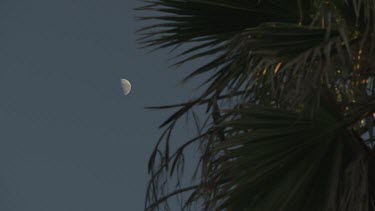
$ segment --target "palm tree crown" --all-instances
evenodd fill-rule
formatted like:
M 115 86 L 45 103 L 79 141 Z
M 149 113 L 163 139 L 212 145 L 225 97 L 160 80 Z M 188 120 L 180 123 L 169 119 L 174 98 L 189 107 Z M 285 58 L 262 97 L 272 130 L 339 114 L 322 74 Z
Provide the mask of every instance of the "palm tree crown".
M 146 198 L 146 210 L 169 210 L 168 201 L 172 196 L 188 195 L 180 208 L 188 210 L 194 204 L 201 210 L 258 210 L 315 211 L 319 210 L 356 211 L 375 211 L 375 138 L 374 134 L 375 102 L 375 61 L 372 57 L 375 50 L 374 34 L 375 24 L 375 0 L 165 0 L 145 0 L 146 5 L 138 9 L 158 12 L 150 17 L 141 17 L 142 20 L 157 20 L 158 22 L 140 30 L 141 37 L 140 41 L 145 47 L 164 48 L 186 45 L 177 55 L 177 66 L 206 56 L 208 62 L 188 74 L 183 82 L 195 77 L 207 77 L 201 87 L 201 95 L 187 102 L 168 106 L 152 107 L 159 109 L 177 109 L 161 126 L 165 130 L 150 158 L 149 169 L 151 176 Z M 169 145 L 173 129 L 180 117 L 191 114 L 197 126 L 197 136 L 183 144 L 170 154 Z M 183 169 L 184 150 L 192 146 L 199 146 L 195 184 L 180 188 L 180 174 Z M 206 106 L 205 113 L 197 115 L 193 109 L 202 106 Z M 166 187 L 177 180 L 178 188 L 168 192 Z

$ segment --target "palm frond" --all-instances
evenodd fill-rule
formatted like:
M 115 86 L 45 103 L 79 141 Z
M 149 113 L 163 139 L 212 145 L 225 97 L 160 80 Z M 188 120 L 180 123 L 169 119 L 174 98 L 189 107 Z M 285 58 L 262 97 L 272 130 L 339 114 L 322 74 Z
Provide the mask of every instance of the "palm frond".
M 375 49 L 374 35 L 375 23 L 375 1 L 371 0 L 310 0 L 306 1 L 296 0 L 145 0 L 146 6 L 139 8 L 158 14 L 139 18 L 143 20 L 155 20 L 159 22 L 139 30 L 141 46 L 157 49 L 186 46 L 176 54 L 177 66 L 202 58 L 207 58 L 207 63 L 190 72 L 182 82 L 187 82 L 193 78 L 208 75 L 201 85 L 201 95 L 187 102 L 174 105 L 150 107 L 154 109 L 178 109 L 160 125 L 166 129 L 156 146 L 149 163 L 150 180 L 146 203 L 147 210 L 158 210 L 160 205 L 165 204 L 164 210 L 168 210 L 168 198 L 186 192 L 190 195 L 183 208 L 188 208 L 192 203 L 204 204 L 203 210 L 350 210 L 370 211 L 375 209 L 375 183 L 373 143 L 374 119 L 374 88 L 375 62 L 371 59 Z M 171 154 L 169 144 L 171 135 L 178 120 L 198 106 L 206 106 L 204 127 L 197 123 L 198 136 L 188 141 Z M 201 150 L 195 173 L 200 176 L 198 184 L 170 192 L 166 188 L 172 174 L 183 167 L 183 152 L 190 146 L 199 146 Z M 360 136 L 365 133 L 370 134 L 367 141 Z
M 368 163 L 364 157 L 365 151 L 344 124 L 345 119 L 336 115 L 326 108 L 321 108 L 314 118 L 303 117 L 293 112 L 281 110 L 259 108 L 252 106 L 234 111 L 240 118 L 223 123 L 222 127 L 229 128 L 226 142 L 216 144 L 212 158 L 218 160 L 222 157 L 224 161 L 215 162 L 210 177 L 218 192 L 211 200 L 210 205 L 220 205 L 209 210 L 255 210 L 367 210 L 369 206 L 359 207 L 358 204 L 367 205 L 373 202 L 368 189 L 371 179 L 367 175 Z M 363 193 L 362 197 L 351 195 L 353 190 Z M 364 203 L 361 199 L 368 200 Z M 357 171 L 351 171 L 355 167 Z

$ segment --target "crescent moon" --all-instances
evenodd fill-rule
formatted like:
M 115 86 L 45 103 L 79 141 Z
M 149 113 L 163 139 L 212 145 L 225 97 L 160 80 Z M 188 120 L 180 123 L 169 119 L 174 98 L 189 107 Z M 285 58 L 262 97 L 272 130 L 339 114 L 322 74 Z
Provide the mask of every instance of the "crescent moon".
M 129 81 L 125 79 L 121 79 L 122 90 L 123 90 L 124 95 L 128 95 L 130 93 L 131 89 L 131 85 Z

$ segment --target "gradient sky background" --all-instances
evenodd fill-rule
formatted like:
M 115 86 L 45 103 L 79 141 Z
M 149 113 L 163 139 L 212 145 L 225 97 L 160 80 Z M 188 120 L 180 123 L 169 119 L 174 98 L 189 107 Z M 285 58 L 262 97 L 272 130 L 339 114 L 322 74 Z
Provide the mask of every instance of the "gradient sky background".
M 134 21 L 136 14 L 132 9 L 141 3 L 136 0 L 1 0 L 0 5 L 0 173 L 0 211 L 137 211 L 143 209 L 144 195 L 147 180 L 146 167 L 149 154 L 160 133 L 157 127 L 169 112 L 145 111 L 144 106 L 163 105 L 181 101 L 188 98 L 189 88 L 176 86 L 183 73 L 167 68 L 171 63 L 165 62 L 169 56 L 162 51 L 146 55 L 146 50 L 140 50 L 136 42 L 135 30 L 139 28 L 141 23 Z M 123 97 L 120 85 L 120 78 L 128 78 L 132 83 L 133 89 L 130 95 Z M 186 134 L 181 131 L 181 137 Z

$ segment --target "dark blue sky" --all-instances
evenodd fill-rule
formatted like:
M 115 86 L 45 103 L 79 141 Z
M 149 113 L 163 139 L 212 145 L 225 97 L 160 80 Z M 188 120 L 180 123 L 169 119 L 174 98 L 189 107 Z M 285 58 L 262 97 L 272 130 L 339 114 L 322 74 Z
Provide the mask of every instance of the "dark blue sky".
M 183 73 L 166 68 L 172 63 L 166 62 L 168 55 L 161 51 L 147 55 L 145 50 L 139 50 L 135 40 L 135 30 L 141 26 L 134 19 L 136 14 L 132 9 L 140 3 L 135 0 L 2 0 L 0 4 L 0 176 L 0 210 L 9 211 L 137 211 L 143 208 L 144 193 L 147 179 L 146 170 L 148 155 L 161 132 L 156 128 L 169 113 L 148 111 L 142 107 L 178 102 L 188 98 L 188 88 L 176 86 Z M 131 82 L 134 90 L 127 96 L 123 96 L 120 85 L 120 78 L 128 78 Z

